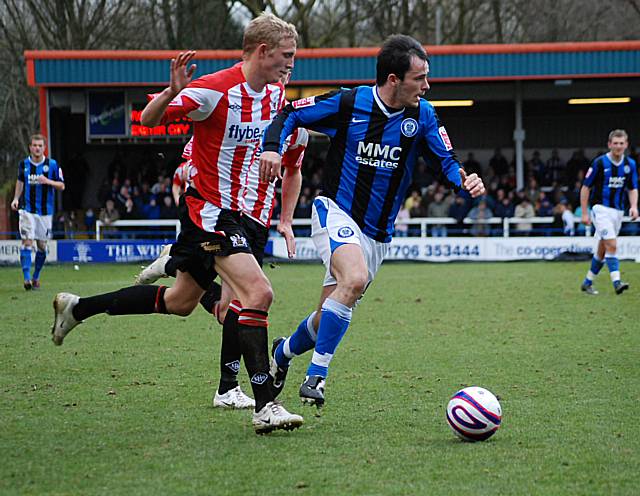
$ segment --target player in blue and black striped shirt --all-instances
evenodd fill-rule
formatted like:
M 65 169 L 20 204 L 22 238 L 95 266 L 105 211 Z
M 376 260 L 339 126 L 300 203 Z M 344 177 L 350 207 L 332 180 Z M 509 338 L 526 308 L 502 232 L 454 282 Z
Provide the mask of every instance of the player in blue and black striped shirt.
M 22 242 L 20 258 L 24 279 L 24 290 L 36 289 L 40 287 L 39 276 L 46 259 L 47 240 L 51 238 L 52 218 L 54 212 L 55 190 L 63 191 L 65 187 L 62 171 L 55 160 L 45 157 L 46 139 L 42 134 L 33 134 L 29 147 L 30 155 L 20 162 L 13 200 L 10 205 L 12 209 L 19 212 L 19 229 Z M 34 272 L 31 276 L 31 254 L 34 239 L 37 245 Z
M 261 168 L 262 180 L 271 180 L 280 175 L 280 158 L 286 137 L 295 127 L 305 127 L 329 135 L 331 142 L 326 161 L 324 194 L 313 201 L 312 237 L 327 269 L 318 310 L 305 318 L 292 336 L 275 341 L 271 373 L 277 393 L 282 389 L 291 357 L 315 349 L 300 394 L 303 401 L 321 406 L 324 402 L 324 390 L 329 364 L 350 323 L 353 307 L 375 275 L 387 251 L 394 227 L 394 222 L 411 180 L 416 161 L 420 155 L 440 171 L 455 191 L 467 190 L 474 197 L 484 193 L 484 185 L 476 173 L 467 177 L 453 153 L 450 141 L 431 104 L 421 98 L 429 86 L 427 80 L 429 65 L 426 52 L 418 42 L 409 36 L 394 35 L 385 42 L 377 58 L 376 85 L 345 89 L 320 96 L 305 98 L 285 107 L 265 132 Z
M 629 214 L 634 221 L 638 216 L 638 173 L 635 161 L 624 154 L 628 146 L 628 136 L 625 130 L 618 129 L 610 132 L 608 142 L 609 152 L 594 159 L 590 168 L 586 173 L 580 195 L 582 212 L 582 222 L 588 225 L 593 221 L 597 243 L 588 273 L 581 286 L 581 290 L 592 295 L 599 294 L 593 286 L 593 280 L 606 262 L 616 294 L 621 294 L 629 288 L 629 284 L 620 280 L 619 261 L 617 257 L 617 237 L 619 233 L 625 208 L 625 189 L 629 200 Z M 588 212 L 589 199 L 593 205 L 590 219 Z

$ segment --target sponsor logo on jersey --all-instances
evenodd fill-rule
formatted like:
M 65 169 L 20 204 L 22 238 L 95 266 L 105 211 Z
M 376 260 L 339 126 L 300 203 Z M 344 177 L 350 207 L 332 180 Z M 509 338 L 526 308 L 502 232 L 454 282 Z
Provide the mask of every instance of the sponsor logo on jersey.
M 401 131 L 403 135 L 409 138 L 415 136 L 418 130 L 418 125 L 416 120 L 412 118 L 407 118 L 402 121 L 401 126 Z
M 379 143 L 365 143 L 361 141 L 358 144 L 357 154 L 355 158 L 357 162 L 363 165 L 367 165 L 378 168 L 387 169 L 396 169 L 401 156 L 402 148 L 400 147 L 392 147 L 389 145 L 383 145 Z
M 242 106 L 243 105 L 235 103 L 237 104 L 230 104 L 228 108 L 233 111 L 236 112 L 237 112 L 242 110 Z
M 242 125 L 234 124 L 229 127 L 228 139 L 234 139 L 238 142 L 250 143 L 257 142 L 261 141 L 264 130 L 259 127 L 248 124 Z
M 268 377 L 268 374 L 262 373 L 255 373 L 251 378 L 251 383 L 258 384 L 258 385 L 263 384 L 267 381 Z
M 609 178 L 609 182 L 608 184 L 609 188 L 620 188 L 624 187 L 625 177 L 618 176 L 614 176 Z
M 315 105 L 315 96 L 312 96 L 304 98 L 292 102 L 292 106 L 296 109 L 307 107 Z
M 341 227 L 338 231 L 338 236 L 341 238 L 346 238 L 350 237 L 354 235 L 354 232 L 352 228 L 348 226 L 344 226 L 346 227 Z
M 439 127 L 438 132 L 444 144 L 447 151 L 449 151 L 453 149 L 450 139 L 444 126 L 440 126 L 442 127 Z
M 234 234 L 230 236 L 230 239 L 233 247 L 248 247 L 248 245 L 247 241 L 245 237 L 238 234 Z

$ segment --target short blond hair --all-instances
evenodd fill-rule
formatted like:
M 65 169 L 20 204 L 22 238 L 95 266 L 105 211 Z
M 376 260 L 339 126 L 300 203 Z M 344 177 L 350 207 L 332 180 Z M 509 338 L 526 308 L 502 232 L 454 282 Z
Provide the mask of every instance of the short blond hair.
M 619 137 L 623 138 L 628 141 L 628 135 L 626 131 L 622 129 L 615 129 L 609 133 L 608 141 L 611 142 L 614 138 Z
M 31 144 L 34 140 L 39 141 L 43 141 L 45 144 L 46 146 L 47 141 L 46 137 L 42 134 L 38 133 L 34 134 L 32 134 L 30 138 L 30 142 Z
M 283 40 L 290 39 L 297 40 L 298 35 L 294 25 L 285 21 L 270 13 L 263 12 L 249 23 L 244 32 L 243 39 L 243 51 L 246 55 L 252 53 L 259 45 L 264 43 L 271 49 L 277 48 Z

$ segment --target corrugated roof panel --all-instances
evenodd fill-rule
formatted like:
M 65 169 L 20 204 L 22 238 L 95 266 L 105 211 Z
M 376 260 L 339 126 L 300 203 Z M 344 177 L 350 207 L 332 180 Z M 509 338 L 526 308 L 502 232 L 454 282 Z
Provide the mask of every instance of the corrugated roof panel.
M 616 50 L 578 51 L 553 51 L 502 53 L 460 53 L 431 55 L 431 77 L 438 79 L 501 79 L 574 76 L 640 75 L 640 50 Z M 69 58 L 40 58 L 34 59 L 36 85 L 73 85 L 164 84 L 168 81 L 169 59 L 157 58 Z M 299 57 L 296 61 L 293 80 L 320 83 L 327 82 L 372 81 L 375 76 L 375 56 L 331 57 Z M 198 66 L 197 76 L 214 72 L 237 63 L 237 58 L 211 59 L 195 59 Z

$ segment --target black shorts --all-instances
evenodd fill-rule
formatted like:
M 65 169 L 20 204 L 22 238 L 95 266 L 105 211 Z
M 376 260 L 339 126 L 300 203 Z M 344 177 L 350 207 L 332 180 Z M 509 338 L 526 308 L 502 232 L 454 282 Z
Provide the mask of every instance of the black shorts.
M 262 267 L 264 256 L 264 252 L 269 236 L 269 230 L 264 226 L 250 217 L 243 215 L 242 218 L 242 225 L 244 228 L 251 250 L 259 265 Z
M 181 196 L 178 211 L 179 219 L 181 223 L 181 231 L 176 242 L 172 246 L 170 254 L 175 261 L 178 270 L 189 273 L 202 289 L 206 291 L 217 276 L 215 268 L 215 256 L 229 256 L 236 253 L 252 253 L 242 220 L 241 212 L 236 211 L 220 209 L 215 226 L 215 232 L 206 231 L 195 224 L 189 215 L 187 203 L 189 199 L 202 202 L 202 198 L 194 188 L 189 188 L 185 194 Z

